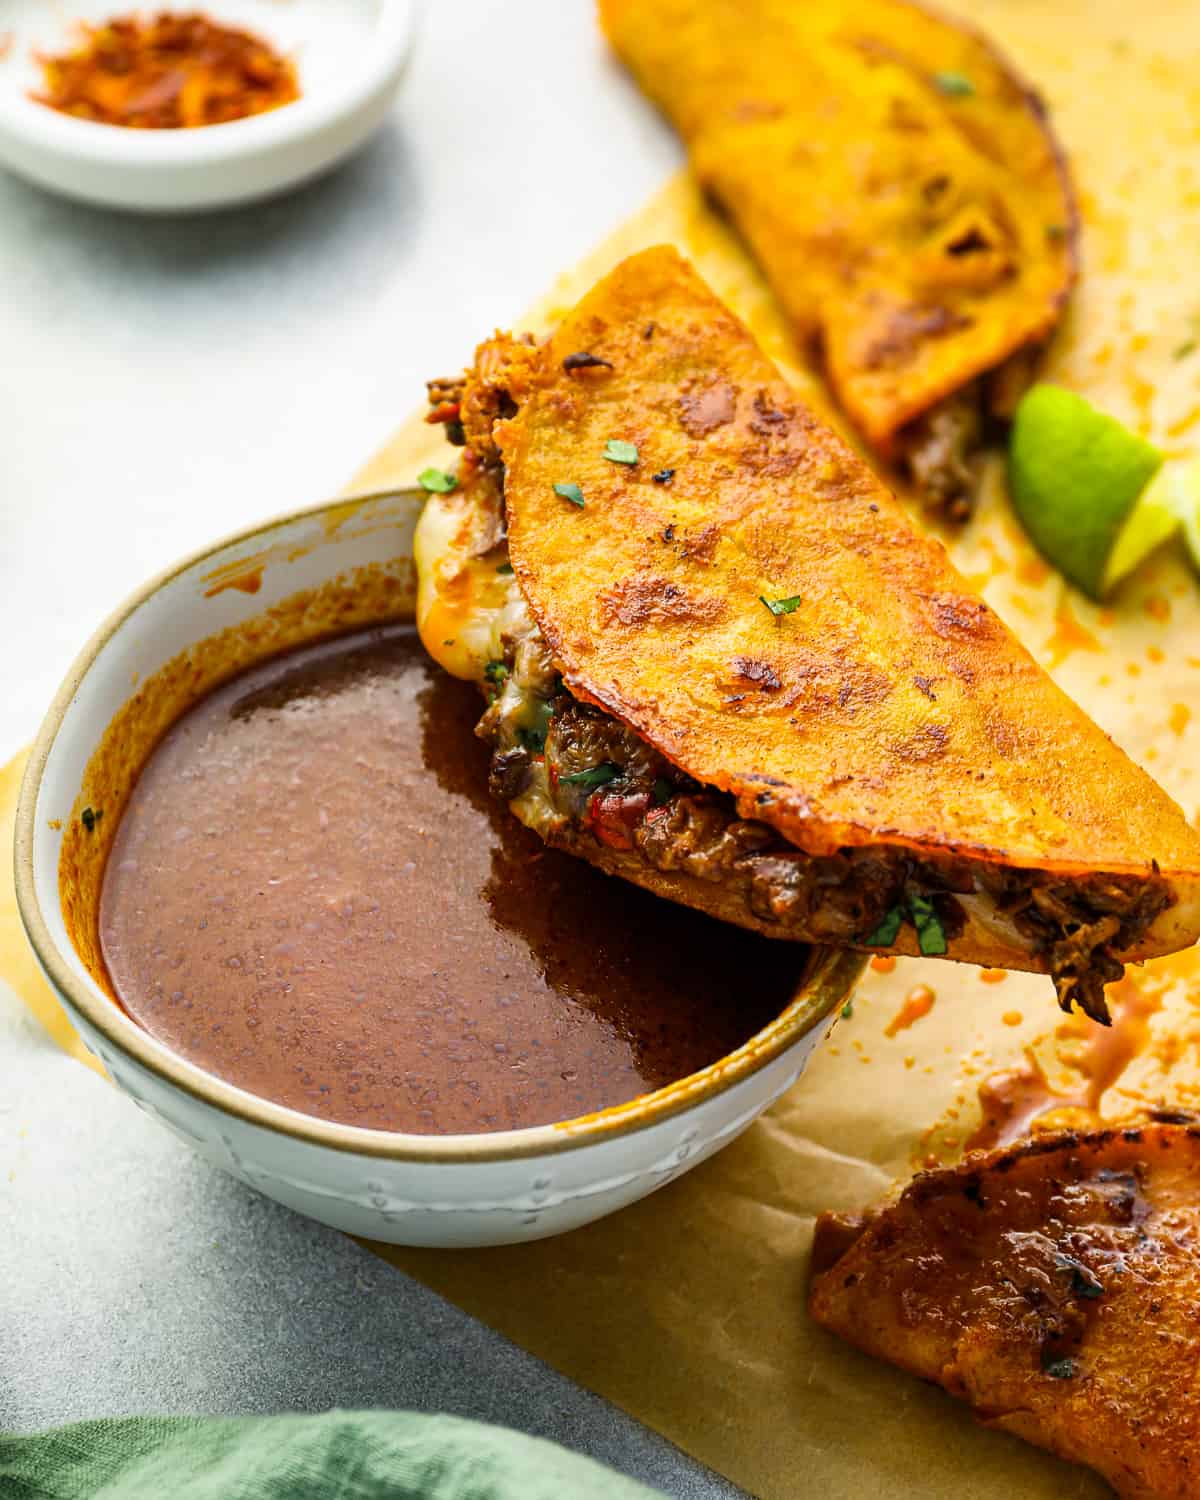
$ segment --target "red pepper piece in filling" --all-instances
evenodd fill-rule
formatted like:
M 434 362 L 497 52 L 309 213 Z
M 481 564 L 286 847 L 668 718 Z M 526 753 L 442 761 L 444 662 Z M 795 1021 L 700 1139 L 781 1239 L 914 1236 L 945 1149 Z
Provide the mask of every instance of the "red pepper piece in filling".
M 643 821 L 650 809 L 651 799 L 649 792 L 627 794 L 598 790 L 590 797 L 587 807 L 586 822 L 598 840 L 609 847 L 620 850 L 633 849 L 633 831 Z

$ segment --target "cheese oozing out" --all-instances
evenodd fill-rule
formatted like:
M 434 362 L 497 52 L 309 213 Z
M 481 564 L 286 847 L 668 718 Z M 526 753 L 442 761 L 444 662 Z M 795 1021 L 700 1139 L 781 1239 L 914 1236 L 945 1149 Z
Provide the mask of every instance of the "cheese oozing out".
M 507 544 L 502 542 L 483 553 L 478 553 L 471 507 L 458 492 L 429 495 L 414 536 L 414 558 L 418 576 L 417 628 L 425 649 L 450 675 L 483 684 L 488 663 L 502 658 L 506 619 L 518 607 L 524 610 L 524 602 L 508 564 Z

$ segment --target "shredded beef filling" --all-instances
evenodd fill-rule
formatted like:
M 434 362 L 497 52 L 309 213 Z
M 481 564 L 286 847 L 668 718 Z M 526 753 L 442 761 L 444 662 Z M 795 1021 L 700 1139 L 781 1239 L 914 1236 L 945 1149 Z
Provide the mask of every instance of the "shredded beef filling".
M 1165 881 L 1096 876 L 1064 886 L 1044 872 L 977 867 L 953 858 L 931 860 L 894 848 L 848 848 L 829 856 L 809 856 L 764 823 L 739 817 L 733 797 L 701 787 L 604 711 L 577 701 L 564 689 L 533 621 L 511 643 L 506 692 L 497 696 L 476 731 L 493 745 L 491 790 L 509 802 L 527 795 L 537 779 L 546 805 L 538 827 L 548 841 L 570 850 L 592 839 L 625 858 L 699 880 L 717 882 L 741 895 L 752 915 L 812 941 L 865 946 L 897 908 L 910 909 L 915 898 L 930 903 L 946 940 L 960 935 L 966 915 L 956 897 L 983 890 L 1045 961 L 1065 1011 L 1075 1002 L 1093 1019 L 1109 1021 L 1103 988 L 1123 971 L 1111 950 L 1133 943 L 1171 901 Z
M 951 393 L 899 433 L 900 461 L 927 508 L 955 524 L 966 521 L 973 511 L 980 483 L 982 450 L 989 442 L 999 440 L 1012 418 L 1021 396 L 1033 381 L 1039 350 L 1021 349 L 988 374 Z
M 925 504 L 955 523 L 965 521 L 972 512 L 978 484 L 978 453 L 983 440 L 983 411 L 979 385 L 972 384 L 937 405 L 911 425 L 903 435 L 903 454 L 909 473 Z

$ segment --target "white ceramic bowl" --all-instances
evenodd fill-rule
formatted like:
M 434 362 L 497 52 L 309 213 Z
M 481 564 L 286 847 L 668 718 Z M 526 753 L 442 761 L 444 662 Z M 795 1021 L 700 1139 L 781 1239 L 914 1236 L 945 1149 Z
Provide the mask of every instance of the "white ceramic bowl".
M 6 0 L 0 7 L 0 34 L 5 50 L 0 62 L 0 164 L 45 188 L 101 206 L 156 213 L 217 209 L 270 196 L 320 174 L 356 150 L 382 122 L 398 86 L 411 44 L 414 0 L 220 0 L 206 13 L 219 22 L 251 29 L 297 60 L 301 99 L 265 114 L 216 126 L 176 130 L 135 130 L 71 118 L 33 101 L 29 93 L 43 83 L 33 52 L 61 53 L 73 43 L 68 17 L 97 23 L 138 8 L 117 0 L 81 0 L 65 9 L 41 0 Z
M 16 817 L 16 883 L 19 908 L 35 953 L 66 1012 L 120 1088 L 212 1162 L 296 1210 L 352 1233 L 390 1242 L 436 1246 L 501 1244 L 543 1237 L 582 1225 L 651 1193 L 728 1143 L 797 1079 L 862 971 L 862 957 L 817 949 L 786 1011 L 737 1052 L 690 1078 L 585 1120 L 503 1133 L 435 1137 L 371 1130 L 323 1121 L 242 1091 L 177 1057 L 129 1019 L 97 980 L 72 942 L 60 888 L 60 859 L 79 817 L 81 788 L 104 732 L 138 685 L 146 695 L 184 652 L 189 674 L 211 638 L 230 629 L 248 634 L 240 665 L 329 630 L 330 618 L 306 602 L 331 586 L 350 603 L 336 615 L 338 624 L 359 625 L 381 620 L 379 577 L 390 579 L 386 617 L 410 617 L 416 600 L 410 546 L 421 497 L 397 493 L 324 506 L 265 524 L 194 556 L 141 590 L 97 632 L 69 673 L 35 742 Z M 137 763 L 122 772 L 127 785 Z

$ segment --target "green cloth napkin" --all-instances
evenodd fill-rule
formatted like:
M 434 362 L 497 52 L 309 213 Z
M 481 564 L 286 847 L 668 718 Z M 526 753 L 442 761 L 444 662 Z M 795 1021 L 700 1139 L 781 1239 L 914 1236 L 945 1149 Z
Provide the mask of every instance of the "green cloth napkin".
M 231 1500 L 643 1500 L 657 1493 L 554 1444 L 501 1428 L 448 1417 L 389 1411 L 334 1411 L 320 1415 L 247 1418 L 141 1417 L 96 1420 L 29 1436 L 0 1436 L 0 1495 L 5 1500 Z

